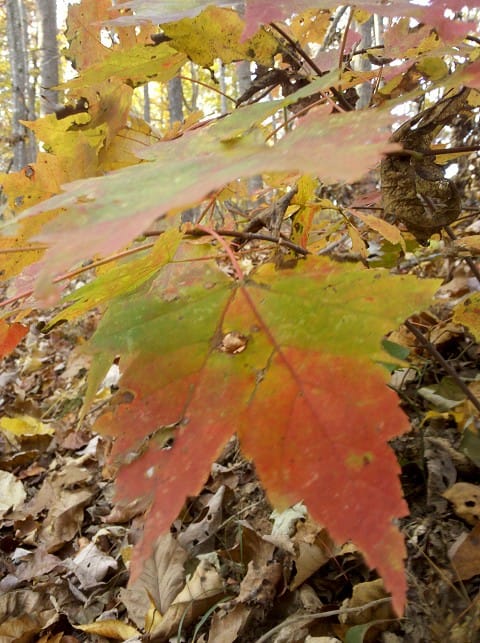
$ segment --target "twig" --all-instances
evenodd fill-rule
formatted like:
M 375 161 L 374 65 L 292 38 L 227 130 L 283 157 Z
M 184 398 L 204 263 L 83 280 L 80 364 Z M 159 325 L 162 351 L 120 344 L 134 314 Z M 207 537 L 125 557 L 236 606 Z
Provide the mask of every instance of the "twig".
M 355 613 L 360 613 L 366 610 L 386 603 L 391 601 L 391 597 L 387 597 L 375 600 L 358 607 L 344 608 L 317 613 L 300 615 L 289 618 L 284 621 L 270 630 L 256 641 L 256 643 L 266 643 L 272 636 L 291 624 L 304 622 L 308 623 L 309 621 L 326 618 L 342 614 Z
M 316 74 L 320 77 L 324 75 L 322 71 L 311 58 L 305 50 L 296 42 L 281 28 L 277 24 L 272 22 L 270 26 L 283 36 L 287 41 L 300 55 L 309 65 Z M 352 107 L 341 93 L 334 87 L 330 87 L 330 90 L 339 103 L 333 105 L 340 111 L 351 111 Z M 322 91 L 321 93 L 327 100 L 329 99 L 328 94 Z
M 386 155 L 394 156 L 397 155 L 409 155 L 415 157 L 435 156 L 440 155 L 458 154 L 466 152 L 471 152 L 480 151 L 480 145 L 470 145 L 466 146 L 457 146 L 448 148 L 436 149 L 431 149 L 419 152 L 418 151 L 405 148 L 398 151 L 386 152 Z
M 326 246 L 323 248 L 317 253 L 319 256 L 328 254 L 330 252 L 339 246 L 347 240 L 349 236 L 350 235 L 346 234 L 339 239 L 330 243 Z
M 470 257 L 466 256 L 462 258 L 467 264 L 476 278 L 480 284 L 480 272 L 474 260 Z M 458 238 L 453 231 L 450 226 L 445 226 L 445 230 L 448 236 L 455 242 Z
M 460 377 L 455 370 L 444 358 L 435 347 L 420 331 L 410 320 L 405 321 L 405 325 L 410 332 L 415 336 L 422 345 L 430 354 L 445 370 L 454 380 L 458 386 L 479 412 L 480 410 L 480 402 Z
M 340 75 L 343 69 L 343 62 L 347 39 L 351 24 L 353 15 L 352 7 L 349 7 L 349 11 L 347 19 L 347 23 L 344 31 L 340 47 L 340 52 L 338 64 Z
M 304 256 L 305 256 L 311 253 L 309 251 L 287 239 L 282 236 L 278 238 L 266 234 L 229 230 L 219 229 L 214 230 L 221 236 L 233 237 L 245 240 L 258 240 L 269 241 L 278 245 L 283 245 Z M 194 235 L 206 234 L 203 229 L 193 229 L 187 233 L 189 234 Z
M 324 74 L 304 49 L 287 34 L 283 29 L 279 27 L 276 23 L 273 22 L 269 25 L 280 34 L 302 57 L 309 64 L 311 68 L 318 76 L 322 76 Z
M 103 259 L 93 262 L 64 274 L 60 275 L 52 280 L 52 283 L 58 283 L 72 278 L 80 274 L 89 270 L 141 251 L 153 247 L 154 243 L 148 243 L 109 256 Z M 34 289 L 29 289 L 1 302 L 0 303 L 0 308 L 5 307 L 21 299 L 27 298 L 34 293 Z
M 330 24 L 328 28 L 323 42 L 320 48 L 320 51 L 325 51 L 332 41 L 336 34 L 338 25 L 343 16 L 348 9 L 350 5 L 345 5 L 339 7 L 336 11 Z
M 199 80 L 191 78 L 186 76 L 178 75 L 177 77 L 182 80 L 188 81 L 193 83 L 198 84 L 218 94 L 235 103 L 236 103 L 236 99 L 233 98 L 227 94 L 223 92 L 217 88 Z

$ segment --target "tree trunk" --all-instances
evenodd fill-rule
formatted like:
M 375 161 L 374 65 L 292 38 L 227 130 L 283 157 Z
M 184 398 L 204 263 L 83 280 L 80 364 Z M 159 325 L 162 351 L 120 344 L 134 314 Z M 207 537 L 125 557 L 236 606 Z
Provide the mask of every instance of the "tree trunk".
M 17 171 L 34 160 L 34 147 L 31 143 L 32 137 L 29 131 L 20 121 L 33 119 L 33 114 L 29 114 L 29 75 L 28 54 L 27 21 L 24 3 L 20 0 L 6 0 L 7 20 L 7 36 L 12 86 L 13 117 L 12 122 L 11 142 L 13 151 L 13 157 L 12 170 Z
M 227 99 L 225 95 L 227 91 L 227 85 L 225 75 L 225 64 L 220 60 L 219 75 L 219 83 L 222 94 L 220 98 L 220 111 L 222 115 L 228 114 L 228 107 L 229 107 Z
M 362 38 L 359 47 L 362 50 L 367 49 L 373 45 L 374 41 L 374 21 L 372 15 L 366 22 L 359 24 L 357 28 Z M 368 82 L 366 82 L 361 84 L 357 91 L 359 96 L 356 106 L 357 109 L 363 109 L 369 106 L 372 94 L 372 85 Z M 367 71 L 371 69 L 371 64 L 365 56 L 361 56 L 359 60 L 356 64 L 356 68 L 360 71 Z
M 252 82 L 251 69 L 251 62 L 247 60 L 237 64 L 237 81 L 238 95 L 242 95 L 250 86 Z M 263 189 L 263 180 L 262 175 L 254 175 L 248 179 L 248 191 L 251 196 Z
M 183 93 L 182 82 L 180 78 L 174 77 L 168 82 L 168 101 L 169 105 L 170 127 L 175 121 L 183 122 Z
M 144 119 L 147 123 L 151 123 L 151 105 L 149 89 L 149 84 L 145 83 L 143 87 L 143 95 L 144 99 L 143 108 Z
M 36 0 L 39 30 L 40 66 L 41 88 L 41 100 L 40 104 L 41 114 L 47 114 L 53 112 L 58 102 L 58 92 L 54 89 L 59 83 L 59 73 L 58 64 L 59 58 L 57 40 L 57 27 L 56 0 Z

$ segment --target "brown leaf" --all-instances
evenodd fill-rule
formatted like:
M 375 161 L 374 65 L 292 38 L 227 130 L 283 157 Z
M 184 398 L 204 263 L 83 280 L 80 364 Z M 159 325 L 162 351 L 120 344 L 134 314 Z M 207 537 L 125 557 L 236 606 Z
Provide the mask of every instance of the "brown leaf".
M 26 497 L 26 493 L 22 483 L 12 474 L 8 472 L 0 470 L 0 517 L 2 517 L 12 509 L 16 509 L 22 505 Z
M 217 610 L 213 615 L 209 633 L 208 643 L 216 643 L 221 640 L 224 643 L 234 643 L 239 635 L 243 630 L 249 619 L 252 609 L 242 604 L 236 604 L 232 610 L 226 613 L 221 610 Z
M 44 628 L 56 621 L 58 617 L 57 611 L 51 607 L 49 597 L 30 590 L 22 589 L 8 592 L 0 596 L 0 642 L 5 643 L 34 640 L 34 636 Z
M 24 581 L 30 581 L 59 568 L 65 568 L 64 563 L 56 556 L 50 554 L 42 548 L 37 548 L 25 561 L 20 564 L 16 572 L 18 579 Z
M 344 602 L 343 607 L 351 608 L 360 607 L 388 596 L 381 578 L 373 581 L 360 583 L 354 586 L 353 590 L 352 597 Z M 339 616 L 339 620 L 343 623 L 354 625 L 368 623 L 375 620 L 386 620 L 396 618 L 389 601 L 382 604 L 373 606 L 355 613 L 344 613 Z
M 178 539 L 179 544 L 193 555 L 209 552 L 214 548 L 214 539 L 216 531 L 220 528 L 223 520 L 222 508 L 226 488 L 222 485 L 210 499 L 204 509 L 205 514 L 202 520 L 192 523 L 183 531 L 179 534 Z
M 137 581 L 121 592 L 121 599 L 127 609 L 130 619 L 139 627 L 144 627 L 147 614 L 152 601 L 160 615 L 164 614 L 185 583 L 185 573 L 184 564 L 188 557 L 187 553 L 169 532 L 157 540 L 151 557 L 145 562 L 141 573 Z
M 116 570 L 118 565 L 114 558 L 107 555 L 98 548 L 92 541 L 80 550 L 80 551 L 70 563 L 70 568 L 78 579 L 82 589 L 88 589 L 96 586 L 103 580 L 110 570 Z
M 458 578 L 462 580 L 467 580 L 480 573 L 480 523 L 477 523 L 470 533 L 465 533 L 460 536 L 451 547 L 448 554 Z
M 184 588 L 175 598 L 161 620 L 159 625 L 150 635 L 150 640 L 158 643 L 166 641 L 178 631 L 180 621 L 186 628 L 223 596 L 225 592 L 222 579 L 213 565 L 203 558 L 194 572 L 187 581 Z

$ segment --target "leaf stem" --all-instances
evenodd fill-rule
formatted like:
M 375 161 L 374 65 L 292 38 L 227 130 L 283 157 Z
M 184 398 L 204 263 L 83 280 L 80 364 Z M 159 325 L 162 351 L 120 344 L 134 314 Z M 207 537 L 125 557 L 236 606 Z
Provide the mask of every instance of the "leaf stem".
M 197 229 L 208 235 L 209 235 L 216 239 L 224 249 L 226 253 L 230 260 L 239 280 L 241 281 L 245 278 L 242 270 L 232 250 L 219 233 L 215 230 L 207 227 L 201 226 L 197 226 Z

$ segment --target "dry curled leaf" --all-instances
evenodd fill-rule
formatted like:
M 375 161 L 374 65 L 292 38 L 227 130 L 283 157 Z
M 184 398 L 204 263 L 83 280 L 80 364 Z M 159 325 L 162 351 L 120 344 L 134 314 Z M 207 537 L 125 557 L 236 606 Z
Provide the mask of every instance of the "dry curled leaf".
M 383 203 L 385 215 L 392 215 L 398 220 L 404 223 L 420 242 L 425 242 L 431 235 L 458 218 L 461 208 L 461 199 L 454 182 L 446 177 L 443 167 L 435 163 L 433 156 L 428 154 L 435 135 L 460 112 L 467 107 L 469 89 L 463 89 L 455 95 L 445 97 L 433 106 L 421 112 L 401 126 L 392 136 L 393 142 L 401 143 L 406 152 L 388 155 L 381 163 L 381 175 Z
M 480 486 L 469 483 L 459 482 L 454 485 L 444 492 L 443 496 L 452 503 L 456 515 L 463 519 L 470 525 L 476 525 L 480 518 Z

